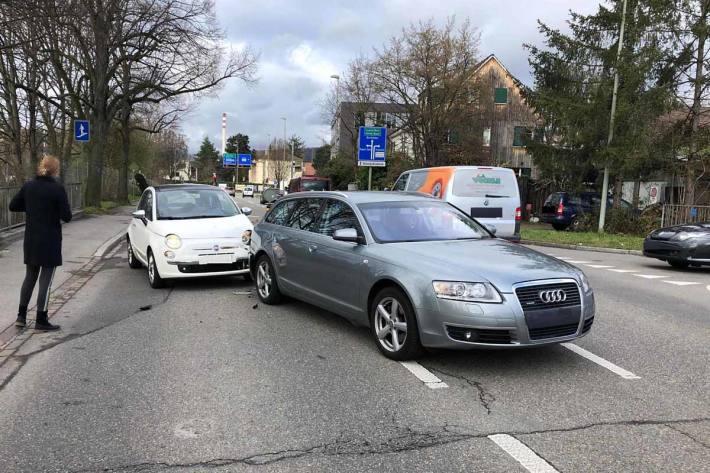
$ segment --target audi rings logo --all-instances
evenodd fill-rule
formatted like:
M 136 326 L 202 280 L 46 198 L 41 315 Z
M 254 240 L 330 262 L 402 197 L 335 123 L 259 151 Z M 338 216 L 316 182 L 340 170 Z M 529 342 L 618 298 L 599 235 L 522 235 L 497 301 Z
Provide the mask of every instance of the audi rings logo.
M 567 295 L 565 291 L 561 289 L 556 289 L 554 290 L 545 290 L 538 292 L 539 299 L 546 304 L 566 301 Z

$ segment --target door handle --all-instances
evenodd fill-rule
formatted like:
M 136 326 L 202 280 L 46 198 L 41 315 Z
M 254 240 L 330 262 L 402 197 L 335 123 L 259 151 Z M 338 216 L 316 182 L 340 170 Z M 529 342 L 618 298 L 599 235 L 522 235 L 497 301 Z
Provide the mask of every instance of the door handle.
M 315 245 L 308 245 L 308 249 L 310 253 L 317 251 L 318 247 Z

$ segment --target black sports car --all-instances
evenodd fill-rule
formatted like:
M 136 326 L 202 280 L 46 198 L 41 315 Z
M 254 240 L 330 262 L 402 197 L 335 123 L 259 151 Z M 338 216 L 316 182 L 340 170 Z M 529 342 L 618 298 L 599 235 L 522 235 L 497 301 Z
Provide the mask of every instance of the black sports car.
M 673 267 L 682 268 L 693 266 L 710 265 L 710 222 L 701 222 L 680 225 L 658 229 L 649 234 L 644 242 L 643 255 L 666 261 Z

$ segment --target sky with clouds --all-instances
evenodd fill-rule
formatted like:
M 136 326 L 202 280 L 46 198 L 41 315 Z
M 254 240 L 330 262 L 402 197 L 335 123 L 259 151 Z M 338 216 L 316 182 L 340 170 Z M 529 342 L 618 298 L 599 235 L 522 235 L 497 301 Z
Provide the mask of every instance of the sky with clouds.
M 269 138 L 283 135 L 283 122 L 279 117 L 286 117 L 287 135 L 297 134 L 303 138 L 307 146 L 317 146 L 330 137 L 329 128 L 322 120 L 319 104 L 332 85 L 331 74 L 342 74 L 348 63 L 360 53 L 371 54 L 373 47 L 380 47 L 410 23 L 430 19 L 441 25 L 452 15 L 458 20 L 468 18 L 481 34 L 480 55 L 496 54 L 510 72 L 525 83 L 531 84 L 530 72 L 523 43 L 540 44 L 541 36 L 537 29 L 537 19 L 564 29 L 570 10 L 589 14 L 597 9 L 599 0 L 349 0 L 215 0 L 217 15 L 230 43 L 237 46 L 247 44 L 260 54 L 257 84 L 248 86 L 236 80 L 229 81 L 215 96 L 201 99 L 194 109 L 182 122 L 182 131 L 187 136 L 190 152 L 196 152 L 204 136 L 208 136 L 219 150 L 221 142 L 221 112 L 228 112 L 227 134 L 247 133 L 253 148 L 264 149 Z

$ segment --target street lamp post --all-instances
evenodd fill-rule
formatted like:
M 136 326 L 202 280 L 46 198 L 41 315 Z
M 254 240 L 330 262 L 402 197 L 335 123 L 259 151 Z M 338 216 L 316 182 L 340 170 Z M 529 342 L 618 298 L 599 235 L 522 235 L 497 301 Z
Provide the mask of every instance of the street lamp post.
M 286 117 L 280 117 L 283 121 L 283 146 L 282 163 L 285 163 L 286 161 Z M 280 173 L 281 171 L 282 173 L 283 169 L 281 166 Z M 279 185 L 281 185 L 281 182 L 279 182 Z
M 339 147 L 340 133 L 339 107 L 339 89 L 340 89 L 339 85 L 340 75 L 334 74 L 329 77 L 336 80 L 336 107 L 334 119 L 336 120 L 336 130 L 338 147 Z M 331 136 L 331 145 L 335 144 L 336 140 Z M 331 156 L 333 155 L 333 151 L 335 151 L 335 147 L 334 145 L 331 151 Z

